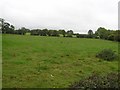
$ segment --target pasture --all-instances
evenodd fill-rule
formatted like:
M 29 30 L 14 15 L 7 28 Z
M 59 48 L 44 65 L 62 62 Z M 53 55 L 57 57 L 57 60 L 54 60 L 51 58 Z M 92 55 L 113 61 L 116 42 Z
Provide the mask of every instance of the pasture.
M 2 36 L 2 62 L 3 74 L 2 79 L 3 77 L 3 83 L 2 81 L 3 88 L 55 88 L 65 88 L 69 86 L 70 84 L 80 80 L 81 79 L 87 77 L 93 73 L 97 73 L 102 75 L 111 72 L 117 72 L 118 68 L 118 62 L 117 60 L 111 61 L 105 61 L 95 57 L 96 53 L 106 48 L 114 50 L 117 55 L 118 51 L 118 43 L 116 42 L 104 40 L 94 39 L 69 38 L 59 37 L 47 37 L 24 35 L 25 36 L 19 35 L 8 35 L 6 34 Z

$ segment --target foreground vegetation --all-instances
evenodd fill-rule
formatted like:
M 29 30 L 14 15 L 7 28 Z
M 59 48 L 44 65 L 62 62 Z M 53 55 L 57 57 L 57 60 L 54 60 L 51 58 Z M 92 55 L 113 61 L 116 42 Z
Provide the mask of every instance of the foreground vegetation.
M 110 73 L 105 76 L 103 76 L 93 73 L 93 75 L 89 76 L 89 77 L 79 81 L 80 82 L 76 82 L 69 87 L 72 88 L 83 90 L 90 89 L 90 90 L 94 88 L 102 89 L 103 88 L 109 88 L 112 89 L 110 88 L 114 89 L 116 88 L 116 89 L 120 88 L 119 83 L 120 85 L 120 82 L 118 78 L 120 78 L 120 74 L 116 73 Z
M 3 34 L 3 43 L 2 41 L 3 48 L 2 52 L 3 64 L 3 88 L 25 88 L 23 87 L 32 88 L 64 88 L 68 87 L 73 83 L 91 75 L 94 72 L 101 75 L 105 75 L 111 72 L 117 72 L 118 70 L 118 64 L 117 57 L 115 60 L 111 61 L 107 61 L 100 59 L 96 57 L 96 53 L 97 53 L 102 50 L 107 48 L 113 50 L 117 55 L 118 53 L 118 43 L 116 42 L 103 40 L 95 39 L 90 39 L 82 38 L 84 39 L 73 38 L 53 37 L 49 37 L 45 36 L 43 37 L 39 36 L 35 36 L 23 35 L 25 36 L 17 35 L 11 35 Z

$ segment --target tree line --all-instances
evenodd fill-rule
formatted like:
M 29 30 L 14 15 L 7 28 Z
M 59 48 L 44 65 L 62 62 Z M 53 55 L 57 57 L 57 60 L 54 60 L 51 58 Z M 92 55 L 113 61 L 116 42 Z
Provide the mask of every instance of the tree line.
M 58 36 L 69 37 L 84 38 L 92 38 L 101 39 L 115 41 L 119 41 L 120 43 L 120 30 L 110 30 L 106 29 L 103 27 L 99 27 L 95 33 L 93 33 L 93 30 L 88 30 L 88 34 L 84 34 L 74 33 L 73 30 L 67 30 L 69 31 L 63 30 L 56 30 L 40 29 L 33 29 L 31 30 L 24 27 L 21 28 L 17 30 L 15 30 L 15 27 L 7 22 L 3 21 L 5 20 L 0 18 L 1 24 L 0 23 L 1 28 L 1 32 L 4 34 L 12 34 L 25 35 L 26 33 L 30 33 L 30 35 L 41 36 L 51 36 L 60 37 Z

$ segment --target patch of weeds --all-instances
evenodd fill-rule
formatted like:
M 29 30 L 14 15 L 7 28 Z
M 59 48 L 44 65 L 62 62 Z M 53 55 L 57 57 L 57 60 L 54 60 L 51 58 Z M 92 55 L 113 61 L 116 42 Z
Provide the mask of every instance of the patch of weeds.
M 99 58 L 99 62 L 102 62 L 101 58 L 100 60 Z
M 93 74 L 87 78 L 84 79 L 79 81 L 80 82 L 76 82 L 69 86 L 69 88 L 73 89 L 71 88 L 77 89 L 77 88 L 85 90 L 88 89 L 86 90 L 90 89 L 91 90 L 93 88 L 119 88 L 120 81 L 117 79 L 120 78 L 120 74 L 116 73 L 110 73 L 105 76 L 103 76 L 99 75 L 95 73 Z
M 79 66 L 82 65 L 78 62 L 73 62 L 73 65 L 75 66 Z
M 61 43 L 63 43 L 62 40 Z
M 65 56 L 60 56 L 63 57 Z
M 12 53 L 14 54 L 11 56 L 16 57 L 16 53 Z
M 68 53 L 66 56 L 70 56 Z
M 14 75 L 10 76 L 10 79 L 15 79 L 16 77 L 17 76 Z
M 20 64 L 25 64 L 25 61 L 16 61 L 12 63 L 19 65 Z
M 84 60 L 84 58 L 80 58 L 77 60 Z
M 48 66 L 47 65 L 41 66 L 43 65 L 38 64 L 37 71 L 39 72 L 44 70 L 48 70 Z
M 81 71 L 80 69 L 79 73 L 83 73 L 82 69 Z
M 53 58 L 57 58 L 55 55 Z
M 31 57 L 27 57 L 29 58 L 27 58 L 25 59 L 29 61 L 33 59 Z
M 53 61 L 49 61 L 53 64 L 62 64 L 64 62 L 60 60 L 59 61 L 57 60 L 51 60 Z
M 110 66 L 111 70 L 116 70 L 116 68 L 112 66 L 111 67 Z
M 105 49 L 96 54 L 96 58 L 97 57 L 104 60 L 111 61 L 113 60 L 118 56 L 114 53 L 115 52 L 110 49 Z

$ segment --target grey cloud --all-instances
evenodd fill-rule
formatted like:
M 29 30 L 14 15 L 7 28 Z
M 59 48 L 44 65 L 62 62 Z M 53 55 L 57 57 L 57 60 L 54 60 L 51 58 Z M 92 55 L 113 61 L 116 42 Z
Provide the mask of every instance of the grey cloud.
M 0 13 L 0 17 L 4 18 L 5 20 L 10 22 L 18 28 L 24 26 L 31 29 L 34 28 L 39 28 L 58 29 L 67 29 L 65 30 L 71 29 L 75 32 L 87 33 L 88 30 L 91 29 L 95 31 L 99 26 L 105 27 L 109 29 L 118 29 L 117 23 L 118 21 L 118 1 L 120 0 L 0 0 L 0 11 L 2 11 L 2 13 Z

